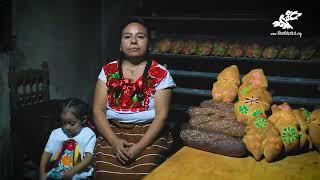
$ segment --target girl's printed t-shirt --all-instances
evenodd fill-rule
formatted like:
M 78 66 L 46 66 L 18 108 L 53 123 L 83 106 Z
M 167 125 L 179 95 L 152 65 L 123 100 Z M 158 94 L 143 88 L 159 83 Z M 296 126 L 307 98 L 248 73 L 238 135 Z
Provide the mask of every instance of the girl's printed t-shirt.
M 65 142 L 74 141 L 75 141 L 76 146 L 72 149 L 75 151 L 74 154 L 79 154 L 80 161 L 81 160 L 82 160 L 87 152 L 93 154 L 94 149 L 96 141 L 96 136 L 94 132 L 89 128 L 85 127 L 81 129 L 81 131 L 77 135 L 71 138 L 70 138 L 63 132 L 62 128 L 58 128 L 52 131 L 50 135 L 49 139 L 45 147 L 44 151 L 48 152 L 52 154 L 50 161 L 50 165 L 51 164 L 58 161 L 65 162 L 70 162 L 68 161 L 63 161 L 63 158 L 67 159 L 61 151 L 64 151 L 62 147 Z M 89 166 L 86 170 L 80 173 L 75 175 L 73 178 L 82 178 L 90 176 L 92 176 L 93 168 L 92 166 Z M 49 175 L 51 171 L 49 171 L 47 175 Z M 67 164 L 64 165 L 68 166 Z

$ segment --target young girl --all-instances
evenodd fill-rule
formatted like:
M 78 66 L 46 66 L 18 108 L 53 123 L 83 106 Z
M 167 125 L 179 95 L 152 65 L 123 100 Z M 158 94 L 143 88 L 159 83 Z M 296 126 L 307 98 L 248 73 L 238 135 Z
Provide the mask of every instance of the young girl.
M 61 117 L 62 127 L 52 131 L 43 153 L 41 159 L 39 171 L 39 179 L 44 180 L 48 178 L 55 179 L 85 179 L 91 176 L 93 169 L 91 165 L 90 165 L 93 158 L 93 152 L 96 140 L 96 134 L 89 128 L 84 126 L 87 120 L 88 109 L 88 105 L 82 101 L 78 99 L 71 98 L 66 100 L 63 104 L 62 107 Z

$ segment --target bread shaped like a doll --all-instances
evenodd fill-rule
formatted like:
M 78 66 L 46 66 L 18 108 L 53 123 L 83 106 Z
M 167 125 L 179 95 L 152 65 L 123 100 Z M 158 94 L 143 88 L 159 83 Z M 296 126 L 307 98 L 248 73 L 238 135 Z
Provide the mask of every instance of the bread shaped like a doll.
M 283 145 L 282 140 L 274 124 L 267 119 L 263 117 L 257 117 L 247 125 L 245 129 L 245 134 L 244 139 L 243 139 L 247 149 L 253 156 L 257 161 L 261 161 L 263 154 L 267 162 L 272 162 L 278 159 L 279 156 L 281 152 L 282 148 Z
M 236 99 L 238 92 L 238 87 L 240 84 L 240 76 L 238 68 L 235 64 L 226 68 L 221 72 L 219 73 L 217 77 L 217 81 L 213 84 L 212 92 L 211 93 L 214 100 L 224 102 L 232 102 Z
M 317 110 L 313 110 L 310 116 L 310 119 L 308 124 L 309 134 L 311 140 L 314 147 L 319 151 L 320 151 L 320 109 L 315 109 Z
M 268 83 L 262 69 L 253 69 L 247 74 L 242 78 L 242 83 L 239 88 L 238 95 L 238 102 L 235 103 L 235 112 L 238 122 L 250 123 L 254 118 L 258 116 L 266 118 L 265 111 L 268 111 L 272 102 L 271 94 L 267 91 Z
M 299 124 L 291 108 L 287 103 L 284 103 L 280 105 L 273 104 L 271 108 L 272 110 L 272 114 L 267 118 L 273 123 L 274 123 L 281 136 L 285 149 L 286 154 L 287 154 L 291 152 L 295 152 L 300 149 L 299 148 L 300 140 L 298 126 L 299 128 Z
M 307 150 L 312 148 L 312 143 L 311 139 L 309 135 L 308 123 L 309 123 L 311 112 L 303 108 L 298 108 L 300 109 L 294 109 L 293 112 L 294 116 L 295 116 L 297 121 L 299 125 L 297 129 L 298 129 L 299 133 L 299 149 L 302 150 Z

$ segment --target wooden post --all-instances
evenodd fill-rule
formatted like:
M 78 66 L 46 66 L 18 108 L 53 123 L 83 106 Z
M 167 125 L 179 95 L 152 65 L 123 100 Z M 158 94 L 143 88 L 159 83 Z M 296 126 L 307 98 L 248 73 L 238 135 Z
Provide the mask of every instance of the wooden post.
M 49 74 L 48 63 L 45 61 L 43 61 L 42 65 L 43 81 L 43 96 L 44 94 L 43 100 L 48 100 L 50 99 L 49 86 Z

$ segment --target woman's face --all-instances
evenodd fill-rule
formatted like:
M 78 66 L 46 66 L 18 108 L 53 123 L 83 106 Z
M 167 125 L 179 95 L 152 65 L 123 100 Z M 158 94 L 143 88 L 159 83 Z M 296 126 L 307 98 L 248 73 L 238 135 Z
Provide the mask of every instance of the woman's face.
M 121 40 L 120 49 L 124 54 L 127 58 L 137 58 L 145 56 L 147 51 L 148 43 L 148 36 L 146 30 L 144 26 L 138 23 L 133 22 L 129 24 L 123 29 L 122 34 Z
M 63 111 L 61 115 L 62 124 L 62 128 L 65 134 L 67 134 L 68 137 L 73 137 L 77 135 L 80 130 L 82 126 L 82 124 L 81 120 L 77 118 L 69 111 Z

